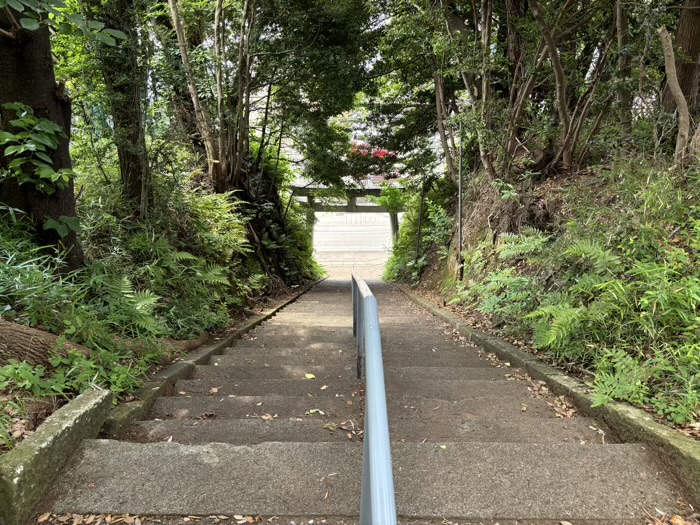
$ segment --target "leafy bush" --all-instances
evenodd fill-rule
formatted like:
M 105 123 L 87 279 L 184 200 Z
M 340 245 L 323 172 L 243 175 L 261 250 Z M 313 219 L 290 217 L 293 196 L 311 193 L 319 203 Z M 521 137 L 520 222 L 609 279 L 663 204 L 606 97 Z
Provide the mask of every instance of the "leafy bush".
M 402 201 L 405 207 L 398 238 L 394 242 L 391 256 L 385 268 L 384 277 L 389 280 L 402 279 L 417 281 L 428 264 L 428 256 L 431 251 L 437 252 L 439 257 L 443 259 L 447 256 L 449 243 L 453 232 L 453 221 L 447 209 L 453 198 L 451 182 L 442 180 L 435 183 L 433 188 L 426 192 L 422 220 L 420 216 L 420 194 L 414 190 L 406 189 Z M 420 250 L 418 252 L 418 228 L 420 222 L 421 229 Z M 386 200 L 392 198 L 394 203 L 398 197 L 390 193 Z
M 535 347 L 563 363 L 592 370 L 596 404 L 618 399 L 644 406 L 677 425 L 697 421 L 700 414 L 700 254 L 700 209 L 692 203 L 700 199 L 700 184 L 695 176 L 631 164 L 601 178 L 598 191 L 591 192 L 589 183 L 571 185 L 563 196 L 572 212 L 556 234 L 545 234 L 527 227 L 517 234 L 502 234 L 494 247 L 485 242 L 465 251 L 465 278 L 453 292 L 452 301 L 491 315 L 495 323 L 506 323 L 510 332 L 532 335 Z M 616 196 L 611 206 L 609 195 Z

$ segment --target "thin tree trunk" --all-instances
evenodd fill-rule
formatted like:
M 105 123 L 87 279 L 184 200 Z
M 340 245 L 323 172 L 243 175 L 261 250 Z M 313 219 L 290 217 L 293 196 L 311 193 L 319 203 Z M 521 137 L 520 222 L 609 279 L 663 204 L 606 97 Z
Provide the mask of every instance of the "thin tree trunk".
M 482 77 L 481 100 L 481 118 L 484 129 L 487 135 L 491 130 L 491 82 L 490 78 L 491 46 L 492 4 L 492 0 L 482 0 L 481 8 L 482 54 L 482 62 L 481 73 Z M 489 146 L 484 136 L 484 132 L 479 132 L 479 140 L 480 158 L 485 168 L 492 177 L 495 177 L 495 170 L 493 164 L 491 152 L 488 150 Z
M 619 76 L 622 83 L 618 92 L 618 101 L 619 101 L 622 131 L 624 137 L 628 137 L 631 133 L 632 129 L 632 102 L 631 91 L 627 83 L 631 80 L 631 56 L 628 49 L 629 31 L 628 13 L 626 7 L 621 0 L 617 0 L 616 7 L 616 21 L 618 53 L 618 66 Z
M 223 64 L 224 60 L 224 39 L 223 35 L 225 26 L 224 11 L 224 4 L 223 0 L 217 0 L 215 12 L 214 31 L 215 55 L 215 61 L 218 123 L 219 123 L 218 143 L 219 159 L 220 163 L 219 170 L 220 179 L 219 184 L 225 186 L 225 180 L 229 170 L 228 161 L 228 157 L 225 153 L 228 148 L 226 141 L 228 136 L 229 118 L 225 111 L 224 68 Z
M 665 26 L 661 26 L 658 31 L 663 49 L 668 88 L 675 101 L 678 111 L 678 118 L 679 122 L 674 159 L 675 162 L 682 165 L 685 163 L 690 131 L 690 117 L 687 101 L 679 83 L 677 75 L 672 39 Z
M 238 67 L 237 84 L 238 82 L 236 117 L 236 126 L 234 152 L 235 150 L 234 165 L 232 176 L 232 183 L 234 187 L 239 187 L 241 183 L 241 175 L 245 152 L 244 150 L 243 125 L 245 117 L 246 84 L 248 60 L 246 51 L 247 47 L 247 34 L 250 5 L 251 0 L 244 0 L 243 11 L 239 39 Z
M 676 61 L 676 74 L 679 86 L 687 102 L 690 112 L 695 111 L 700 102 L 698 93 L 700 69 L 700 0 L 686 0 L 682 8 L 675 39 L 676 50 L 680 51 Z M 664 95 L 664 106 L 668 111 L 672 111 L 677 107 L 676 98 L 671 91 L 671 86 L 667 83 Z
M 208 111 L 200 102 L 198 88 L 194 72 L 191 65 L 187 41 L 179 11 L 178 0 L 168 0 L 183 65 L 187 79 L 188 87 L 194 108 L 197 125 L 203 140 L 207 156 L 208 170 L 216 192 L 224 192 L 226 188 L 225 180 L 222 176 L 219 153 L 214 136 L 211 118 Z
M 447 133 L 445 127 L 444 102 L 443 97 L 444 97 L 442 84 L 443 80 L 439 72 L 435 71 L 434 74 L 435 99 L 438 133 L 440 138 L 444 153 L 449 176 L 452 181 L 456 184 L 457 178 L 452 153 L 448 142 Z
M 570 117 L 567 106 L 567 81 L 555 40 L 544 18 L 537 0 L 529 0 L 529 4 L 534 17 L 538 25 L 548 51 L 555 78 L 556 97 L 557 107 L 561 129 L 561 138 L 562 146 L 566 144 L 566 139 L 569 133 L 570 123 Z M 572 163 L 572 155 L 569 147 L 563 147 L 562 155 L 563 165 L 563 169 L 568 169 Z

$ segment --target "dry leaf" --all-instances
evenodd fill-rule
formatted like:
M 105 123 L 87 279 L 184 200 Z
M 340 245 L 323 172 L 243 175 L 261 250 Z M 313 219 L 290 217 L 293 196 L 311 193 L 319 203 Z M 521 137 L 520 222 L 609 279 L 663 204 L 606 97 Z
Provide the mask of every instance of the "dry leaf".
M 38 523 L 42 523 L 48 520 L 48 519 L 51 515 L 51 513 L 44 513 L 46 514 L 42 514 L 37 520 Z
M 337 429 L 337 425 L 334 423 L 328 423 L 324 425 L 323 424 L 323 428 L 328 430 L 332 432 L 335 432 Z
M 305 376 L 306 379 L 316 379 L 316 376 L 314 374 L 310 373 L 306 373 Z
M 330 387 L 328 385 L 324 385 L 320 387 L 320 390 L 324 390 L 324 391 Z
M 678 515 L 675 515 L 671 517 L 670 521 L 671 525 L 687 525 L 688 522 L 685 519 Z
M 212 387 L 208 393 L 209 396 L 212 396 L 218 393 L 220 387 Z

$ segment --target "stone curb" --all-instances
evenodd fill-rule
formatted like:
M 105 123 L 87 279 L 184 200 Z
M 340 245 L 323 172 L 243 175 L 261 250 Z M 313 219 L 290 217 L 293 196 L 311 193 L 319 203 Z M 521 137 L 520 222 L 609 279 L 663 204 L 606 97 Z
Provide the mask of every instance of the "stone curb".
M 220 354 L 224 349 L 229 347 L 234 341 L 272 317 L 283 308 L 294 302 L 305 293 L 325 279 L 321 279 L 310 284 L 306 285 L 292 297 L 282 303 L 248 319 L 232 333 L 214 343 L 203 347 L 188 354 L 183 360 L 173 363 L 157 373 L 147 382 L 134 392 L 135 401 L 120 404 L 111 411 L 102 429 L 101 436 L 109 438 L 117 438 L 127 425 L 146 416 L 157 398 L 163 395 L 171 394 L 176 381 L 189 377 L 196 365 L 206 363 L 211 356 Z
M 83 393 L 55 412 L 40 425 L 35 433 L 6 454 L 0 456 L 0 525 L 20 525 L 27 519 L 58 473 L 83 439 L 89 439 L 97 436 L 112 406 L 112 394 L 109 390 L 94 389 Z
M 593 401 L 590 388 L 580 381 L 567 375 L 560 370 L 548 365 L 535 356 L 521 351 L 512 345 L 496 337 L 470 327 L 467 323 L 452 313 L 437 306 L 401 286 L 396 285 L 397 289 L 415 303 L 441 319 L 479 345 L 516 367 L 524 369 L 535 379 L 545 381 L 554 394 L 567 396 L 584 416 L 591 417 L 603 422 L 624 442 L 643 442 L 651 444 L 659 453 L 661 459 L 682 484 L 686 490 L 686 495 L 696 508 L 700 507 L 700 443 L 673 430 L 657 422 L 648 414 L 642 410 L 622 402 L 611 402 L 604 406 L 592 407 Z

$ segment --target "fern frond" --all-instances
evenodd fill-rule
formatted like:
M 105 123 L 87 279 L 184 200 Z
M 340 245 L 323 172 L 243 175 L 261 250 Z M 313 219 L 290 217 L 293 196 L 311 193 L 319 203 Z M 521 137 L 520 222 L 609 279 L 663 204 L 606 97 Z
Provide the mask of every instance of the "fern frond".
M 609 250 L 600 245 L 597 241 L 588 239 L 584 239 L 574 242 L 563 254 L 580 259 L 589 264 L 596 273 L 601 274 L 608 272 L 613 273 L 619 270 L 621 265 L 621 259 Z

